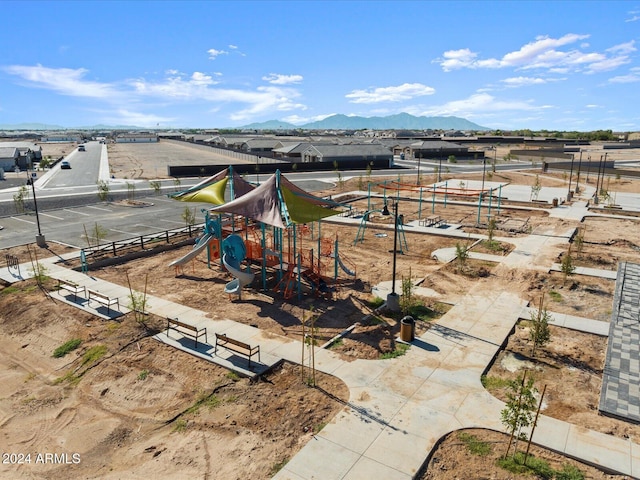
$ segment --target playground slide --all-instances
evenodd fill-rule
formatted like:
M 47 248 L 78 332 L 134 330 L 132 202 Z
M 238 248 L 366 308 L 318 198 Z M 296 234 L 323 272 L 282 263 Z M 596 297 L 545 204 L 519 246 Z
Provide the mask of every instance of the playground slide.
M 348 268 L 343 262 L 340 257 L 339 255 L 337 259 L 339 265 L 341 268 L 347 275 L 354 276 L 356 275 L 356 273 Z
M 239 262 L 232 257 L 230 257 L 228 262 L 227 254 L 224 254 L 222 260 L 225 267 L 235 278 L 230 282 L 225 285 L 225 293 L 230 294 L 239 294 L 243 286 L 250 284 L 253 280 L 254 274 L 250 272 L 241 271 Z
M 183 257 L 173 261 L 168 265 L 171 266 L 184 265 L 189 261 L 197 256 L 202 250 L 206 248 L 208 244 L 211 239 L 215 238 L 212 234 L 207 234 L 200 238 L 192 250 Z

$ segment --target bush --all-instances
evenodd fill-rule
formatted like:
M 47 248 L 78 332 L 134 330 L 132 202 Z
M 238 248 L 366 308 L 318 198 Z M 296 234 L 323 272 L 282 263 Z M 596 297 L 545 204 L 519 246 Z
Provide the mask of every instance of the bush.
M 53 353 L 53 357 L 58 358 L 64 357 L 68 353 L 78 348 L 81 343 L 81 339 L 73 339 L 66 342 L 60 346 L 55 349 Z

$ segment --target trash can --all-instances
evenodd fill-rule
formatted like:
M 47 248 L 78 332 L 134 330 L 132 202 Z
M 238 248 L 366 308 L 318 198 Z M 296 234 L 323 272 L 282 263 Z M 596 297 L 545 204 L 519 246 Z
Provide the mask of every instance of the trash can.
M 553 207 L 558 207 L 558 198 L 553 198 L 552 203 Z
M 406 316 L 401 319 L 400 339 L 405 342 L 412 342 L 415 337 L 415 320 L 410 316 Z

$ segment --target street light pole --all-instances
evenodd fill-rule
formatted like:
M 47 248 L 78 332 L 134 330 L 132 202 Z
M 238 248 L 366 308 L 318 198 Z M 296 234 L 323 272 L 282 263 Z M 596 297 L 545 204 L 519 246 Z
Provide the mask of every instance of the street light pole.
M 572 154 L 571 165 L 570 170 L 570 174 L 568 190 L 567 197 L 567 201 L 570 201 L 571 199 L 572 194 L 571 189 L 572 179 L 574 160 L 574 154 Z
M 486 161 L 486 158 L 483 158 L 483 172 L 482 181 L 482 185 L 481 189 L 482 193 L 484 192 L 485 180 Z
M 422 153 L 420 150 L 418 160 L 418 171 L 417 175 L 416 186 L 419 186 L 420 184 L 420 172 L 421 154 Z
M 39 214 L 38 210 L 36 194 L 35 189 L 35 180 L 32 178 L 28 178 L 31 185 L 33 194 L 34 206 L 36 217 L 38 232 L 36 236 L 36 242 L 39 247 L 43 248 L 47 246 L 46 243 L 45 237 L 42 233 L 39 218 Z
M 399 297 L 395 290 L 396 282 L 397 251 L 398 225 L 398 201 L 396 200 L 394 204 L 394 212 L 393 216 L 394 222 L 394 235 L 393 256 L 392 279 L 392 291 L 387 296 L 387 308 L 394 313 L 400 310 L 400 306 Z M 386 203 L 383 210 L 383 215 L 388 214 L 389 212 Z

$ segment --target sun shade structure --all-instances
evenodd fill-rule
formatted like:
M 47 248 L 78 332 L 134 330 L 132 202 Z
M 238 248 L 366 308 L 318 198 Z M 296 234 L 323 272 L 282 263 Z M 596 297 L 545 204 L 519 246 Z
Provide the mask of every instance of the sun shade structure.
M 302 224 L 311 222 L 341 213 L 329 207 L 340 205 L 335 202 L 316 197 L 306 192 L 281 175 L 279 170 L 264 183 L 250 192 L 228 203 L 212 208 L 211 212 L 220 212 L 236 214 L 276 227 L 285 229 L 292 224 Z
M 253 190 L 255 187 L 246 181 L 229 167 L 215 175 L 206 179 L 192 187 L 183 191 L 167 195 L 178 201 L 209 203 L 215 205 L 221 205 L 225 203 L 225 193 L 229 178 L 231 178 L 231 199 L 238 198 Z

